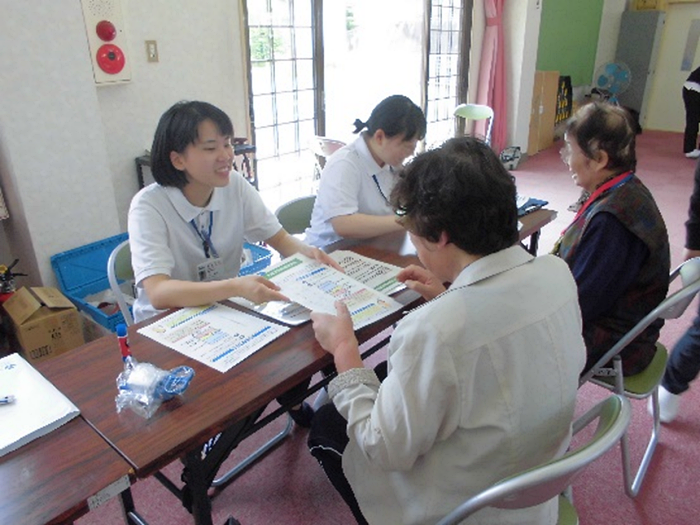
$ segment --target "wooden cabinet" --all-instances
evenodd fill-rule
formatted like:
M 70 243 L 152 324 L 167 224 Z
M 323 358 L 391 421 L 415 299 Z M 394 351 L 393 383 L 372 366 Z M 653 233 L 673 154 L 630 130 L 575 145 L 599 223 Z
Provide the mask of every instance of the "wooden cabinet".
M 559 71 L 536 71 L 533 92 L 527 154 L 532 155 L 548 147 L 554 142 L 557 99 L 560 75 Z

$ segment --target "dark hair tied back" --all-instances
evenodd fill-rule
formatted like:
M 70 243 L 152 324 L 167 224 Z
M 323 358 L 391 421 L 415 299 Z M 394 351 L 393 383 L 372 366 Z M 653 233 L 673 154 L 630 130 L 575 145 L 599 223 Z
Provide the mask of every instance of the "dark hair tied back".
M 355 128 L 353 132 L 355 134 L 359 133 L 368 125 L 364 122 L 362 122 L 359 118 L 354 121 L 353 126 L 354 124 Z
M 370 135 L 374 135 L 380 128 L 388 138 L 401 137 L 405 140 L 414 139 L 422 140 L 425 136 L 427 125 L 425 117 L 421 109 L 407 97 L 402 95 L 392 95 L 381 101 L 373 110 L 368 120 L 364 123 L 357 118 L 354 123 L 355 127 L 354 133 L 358 133 L 366 127 Z

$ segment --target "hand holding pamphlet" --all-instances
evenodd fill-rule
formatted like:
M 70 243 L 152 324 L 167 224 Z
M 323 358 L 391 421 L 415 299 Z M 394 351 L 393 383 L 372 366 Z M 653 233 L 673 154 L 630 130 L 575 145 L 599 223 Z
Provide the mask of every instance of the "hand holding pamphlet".
M 348 251 L 335 251 L 331 255 L 347 273 L 343 273 L 299 254 L 294 255 L 267 269 L 263 275 L 281 287 L 281 292 L 292 299 L 294 303 L 273 302 L 256 305 L 241 298 L 230 298 L 233 302 L 240 304 L 286 324 L 296 325 L 308 321 L 312 310 L 335 314 L 335 300 L 343 300 L 350 310 L 355 329 L 365 326 L 401 308 L 401 304 L 387 296 L 406 287 L 395 279 L 401 268 Z

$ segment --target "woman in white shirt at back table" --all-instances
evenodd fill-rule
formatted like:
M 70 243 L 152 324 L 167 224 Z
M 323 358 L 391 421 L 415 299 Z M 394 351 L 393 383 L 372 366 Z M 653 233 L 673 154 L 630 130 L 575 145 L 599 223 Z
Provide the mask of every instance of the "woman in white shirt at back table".
M 379 103 L 373 110 L 366 123 L 356 119 L 354 133 L 360 133 L 359 137 L 333 154 L 328 160 L 322 172 L 319 188 L 311 219 L 311 225 L 306 231 L 306 243 L 322 248 L 343 238 L 367 238 L 402 230 L 401 226 L 396 223 L 389 199 L 403 161 L 413 154 L 418 141 L 424 138 L 426 131 L 426 120 L 422 110 L 404 95 L 392 95 Z

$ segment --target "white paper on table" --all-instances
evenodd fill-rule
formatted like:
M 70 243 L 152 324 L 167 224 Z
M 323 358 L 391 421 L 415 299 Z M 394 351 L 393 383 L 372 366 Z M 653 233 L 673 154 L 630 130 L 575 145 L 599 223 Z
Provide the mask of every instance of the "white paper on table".
M 13 395 L 15 399 L 12 403 L 0 406 L 0 456 L 10 452 L 33 440 L 54 430 L 79 415 L 79 409 L 34 367 L 16 352 L 0 359 L 0 388 L 3 396 Z
M 139 333 L 204 364 L 221 372 L 225 372 L 289 330 L 289 328 L 251 315 L 218 303 L 207 306 L 183 308 L 149 325 L 138 330 Z
M 280 287 L 281 291 L 293 301 L 313 311 L 335 314 L 335 301 L 340 300 L 346 304 L 352 317 L 355 330 L 368 325 L 402 308 L 401 304 L 387 295 L 377 291 L 333 268 L 300 254 L 296 254 L 285 259 L 265 272 L 265 276 Z

